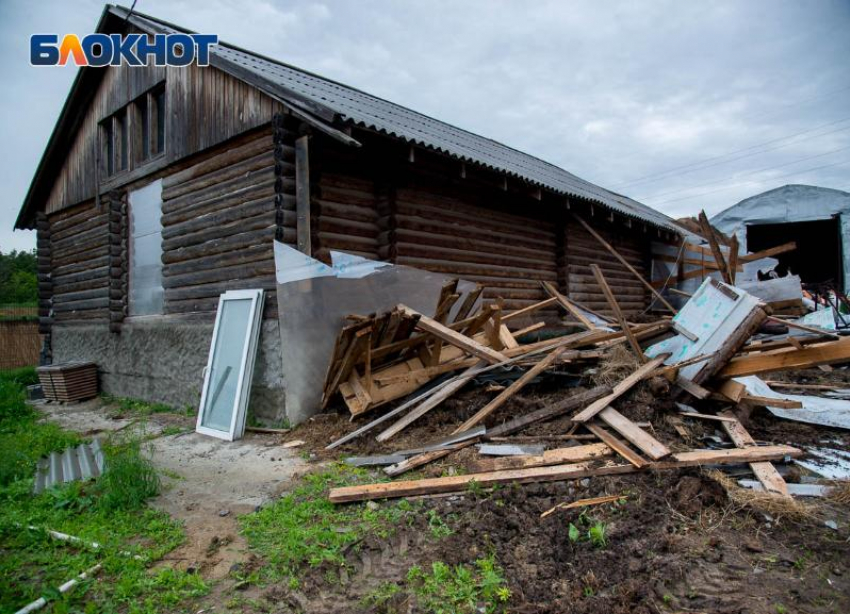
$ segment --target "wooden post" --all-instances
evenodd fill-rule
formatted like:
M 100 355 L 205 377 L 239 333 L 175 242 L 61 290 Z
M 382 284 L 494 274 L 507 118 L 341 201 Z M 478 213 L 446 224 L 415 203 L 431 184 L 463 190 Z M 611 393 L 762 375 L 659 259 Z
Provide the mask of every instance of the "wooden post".
M 616 299 L 600 268 L 597 264 L 591 264 L 590 268 L 598 284 L 602 290 L 617 320 L 638 360 L 642 363 L 646 363 L 646 358 L 636 338 L 624 316 Z
M 713 229 L 704 211 L 700 211 L 699 220 L 704 237 L 709 243 L 717 267 L 724 281 L 729 284 L 733 285 L 726 262 Z
M 298 250 L 308 255 L 312 255 L 311 234 L 310 193 L 309 144 L 310 135 L 305 135 L 296 139 L 295 144 L 296 184 L 296 237 Z

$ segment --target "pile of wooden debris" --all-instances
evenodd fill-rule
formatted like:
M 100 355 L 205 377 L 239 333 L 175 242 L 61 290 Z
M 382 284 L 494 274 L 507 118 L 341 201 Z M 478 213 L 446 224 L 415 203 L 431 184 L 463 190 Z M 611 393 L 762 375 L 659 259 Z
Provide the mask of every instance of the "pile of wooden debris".
M 378 456 L 347 459 L 355 465 L 381 465 L 388 476 L 397 476 L 467 448 L 478 450 L 473 473 L 407 481 L 396 481 L 337 488 L 329 494 L 334 503 L 452 492 L 465 489 L 474 482 L 486 487 L 500 484 L 556 481 L 595 476 L 710 465 L 748 464 L 763 490 L 781 497 L 790 497 L 787 484 L 772 463 L 804 455 L 804 450 L 786 445 L 759 445 L 742 425 L 742 415 L 754 406 L 791 410 L 804 408 L 801 402 L 762 388 L 757 374 L 850 361 L 850 340 L 828 331 L 773 316 L 768 304 L 734 285 L 735 263 L 725 263 L 724 282 L 708 276 L 678 313 L 666 300 L 660 303 L 673 313 L 640 324 L 627 321 L 599 266 L 590 267 L 610 306 L 613 319 L 591 310 L 544 284 L 549 299 L 516 311 L 503 312 L 499 303 L 480 306 L 481 287 L 463 296 L 456 281 L 444 285 L 432 318 L 403 305 L 380 315 L 352 316 L 339 336 L 324 386 L 324 406 L 339 393 L 353 417 L 404 398 L 400 405 L 327 446 L 330 450 L 382 427 L 376 439 L 385 443 L 471 382 L 487 383 L 497 394 L 472 416 L 458 424 L 439 440 Z M 678 410 L 667 417 L 686 441 L 686 420 L 710 421 L 722 428 L 728 439 L 722 446 L 673 452 L 670 442 L 662 441 L 650 423 L 634 421 L 614 406 L 637 385 L 661 377 Z M 496 423 L 492 418 L 498 409 L 527 385 L 548 374 L 565 376 L 564 396 L 555 402 Z M 633 354 L 636 368 L 613 383 L 578 392 L 569 387 L 569 376 L 579 377 L 601 367 L 612 352 L 625 349 Z M 558 448 L 518 445 L 527 438 L 511 439 L 529 426 L 570 415 L 571 425 L 562 435 Z M 556 306 L 563 310 L 570 328 L 557 331 L 542 321 L 523 326 L 536 312 Z M 519 341 L 546 329 L 549 337 L 525 344 Z M 711 245 L 719 262 L 723 257 L 712 238 Z

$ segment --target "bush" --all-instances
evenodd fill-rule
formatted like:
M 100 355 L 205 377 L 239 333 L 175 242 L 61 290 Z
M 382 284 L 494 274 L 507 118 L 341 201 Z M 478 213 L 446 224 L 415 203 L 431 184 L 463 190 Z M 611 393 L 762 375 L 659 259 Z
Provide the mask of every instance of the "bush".
M 130 510 L 142 508 L 148 499 L 160 493 L 160 479 L 151 461 L 143 456 L 141 439 L 137 436 L 128 436 L 121 440 L 111 442 L 104 446 L 105 460 L 105 470 L 98 480 L 96 490 L 99 495 L 98 504 L 101 508 L 108 511 L 119 510 Z

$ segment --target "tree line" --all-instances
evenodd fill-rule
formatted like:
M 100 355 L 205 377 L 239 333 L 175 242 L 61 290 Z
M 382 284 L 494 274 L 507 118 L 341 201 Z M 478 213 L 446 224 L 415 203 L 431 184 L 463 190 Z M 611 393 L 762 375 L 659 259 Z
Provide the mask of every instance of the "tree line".
M 13 250 L 7 253 L 0 252 L 0 304 L 26 304 L 35 305 L 37 301 L 37 259 L 35 250 L 27 251 Z

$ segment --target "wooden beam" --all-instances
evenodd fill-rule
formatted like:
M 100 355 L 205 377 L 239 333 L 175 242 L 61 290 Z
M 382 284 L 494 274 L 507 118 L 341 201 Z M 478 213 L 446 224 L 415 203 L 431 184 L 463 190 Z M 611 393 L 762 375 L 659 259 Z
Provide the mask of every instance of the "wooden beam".
M 797 246 L 795 242 L 792 241 L 781 245 L 745 255 L 740 257 L 741 262 L 750 262 L 767 257 L 771 257 L 795 250 Z
M 657 460 L 670 455 L 671 451 L 663 444 L 633 422 L 611 407 L 607 407 L 598 414 L 598 417 L 615 430 L 624 438 L 652 459 Z
M 773 407 L 785 409 L 799 409 L 803 407 L 803 402 L 787 399 L 783 399 L 746 394 L 742 396 L 741 401 L 749 403 L 753 405 L 768 407 Z
M 806 368 L 821 365 L 850 361 L 850 337 L 846 337 L 839 340 L 801 350 L 781 351 L 777 353 L 763 353 L 734 358 L 722 369 L 716 375 L 721 378 L 730 378 L 781 370 Z
M 509 435 L 517 432 L 530 425 L 552 419 L 581 407 L 611 393 L 612 389 L 608 386 L 601 386 L 573 395 L 554 404 L 542 408 L 499 425 L 487 431 L 484 438 L 488 439 Z
M 681 375 L 677 375 L 675 382 L 681 389 L 687 392 L 696 398 L 702 400 L 708 398 L 711 394 L 711 392 L 702 386 L 691 380 Z
M 380 443 L 389 439 L 413 422 L 454 394 L 464 386 L 477 375 L 484 362 L 480 362 L 469 368 L 433 395 L 428 398 L 402 418 L 386 429 L 377 436 L 377 439 Z
M 669 355 L 664 354 L 651 360 L 643 365 L 615 386 L 611 394 L 603 398 L 597 400 L 580 413 L 573 417 L 573 422 L 586 422 L 607 407 L 615 400 L 627 392 L 635 385 L 651 373 L 657 367 L 662 364 Z
M 586 424 L 586 428 L 604 443 L 637 469 L 641 469 L 647 467 L 649 462 L 633 450 L 624 442 L 601 426 L 596 424 Z
M 471 417 L 453 431 L 454 434 L 471 429 L 500 407 L 542 372 L 553 365 L 566 348 L 556 348 L 531 368 L 493 399 Z
M 747 390 L 745 385 L 731 379 L 723 381 L 721 385 L 715 389 L 719 394 L 727 398 L 731 402 L 736 404 L 740 402 L 742 397 L 746 394 Z
M 624 332 L 627 340 L 639 362 L 646 363 L 647 359 L 622 312 L 622 311 L 612 291 L 599 266 L 595 263 L 590 265 L 591 270 L 596 280 L 607 300 L 621 328 Z
M 615 248 L 612 246 L 587 223 L 583 219 L 576 215 L 571 213 L 572 216 L 599 242 L 633 274 L 670 312 L 676 315 L 677 311 L 642 275 L 617 252 Z
M 535 467 L 569 463 L 581 462 L 612 455 L 614 451 L 604 443 L 593 443 L 584 445 L 548 450 L 539 455 L 512 456 L 501 458 L 476 460 L 469 469 L 476 473 Z
M 763 486 L 767 492 L 772 492 L 783 496 L 790 497 L 786 483 L 782 477 L 769 461 L 749 463 L 751 468 L 756 477 Z M 723 412 L 718 416 L 727 420 L 721 425 L 734 444 L 739 448 L 756 445 L 755 441 L 744 427 L 730 411 Z
M 419 317 L 416 327 L 441 339 L 446 342 L 486 361 L 491 364 L 507 361 L 508 357 L 494 350 L 479 343 L 471 338 L 461 334 L 430 318 L 421 314 L 409 307 L 400 304 L 397 308 L 410 317 Z
M 513 319 L 524 316 L 539 310 L 557 304 L 558 300 L 554 297 L 508 313 L 502 315 L 502 323 L 505 323 Z
M 549 282 L 543 281 L 541 284 L 547 293 L 558 302 L 558 304 L 579 321 L 583 326 L 589 330 L 593 330 L 598 328 L 585 316 L 565 297 Z
M 631 465 L 599 465 L 599 460 L 590 462 L 451 476 L 419 480 L 400 481 L 333 488 L 329 494 L 329 501 L 337 503 L 404 497 L 466 490 L 472 482 L 485 487 L 503 484 L 562 481 L 597 476 L 634 473 L 637 469 Z M 674 454 L 672 460 L 649 464 L 651 468 L 674 469 L 712 464 L 731 464 L 781 459 L 787 456 L 801 456 L 803 451 L 789 446 L 765 446 L 725 450 L 701 450 Z
M 305 135 L 296 139 L 295 143 L 296 189 L 296 238 L 298 250 L 308 255 L 312 255 L 311 236 L 311 207 L 310 184 L 309 151 L 309 136 Z
M 715 262 L 724 281 L 729 284 L 732 285 L 727 265 L 715 233 L 706 215 L 704 210 L 699 213 L 699 221 L 703 236 L 709 243 Z
M 543 408 L 505 423 L 487 431 L 482 437 L 469 440 L 460 443 L 447 449 L 423 453 L 407 459 L 384 470 L 388 475 L 395 476 L 442 458 L 457 450 L 475 443 L 480 439 L 489 439 L 514 433 L 532 424 L 555 418 L 602 396 L 610 392 L 610 387 L 601 386 L 568 398 L 558 403 Z
M 728 273 L 730 280 L 731 285 L 735 285 L 736 276 L 738 265 L 739 253 L 738 255 L 739 245 L 737 235 L 733 234 L 730 241 L 730 251 L 728 265 Z

